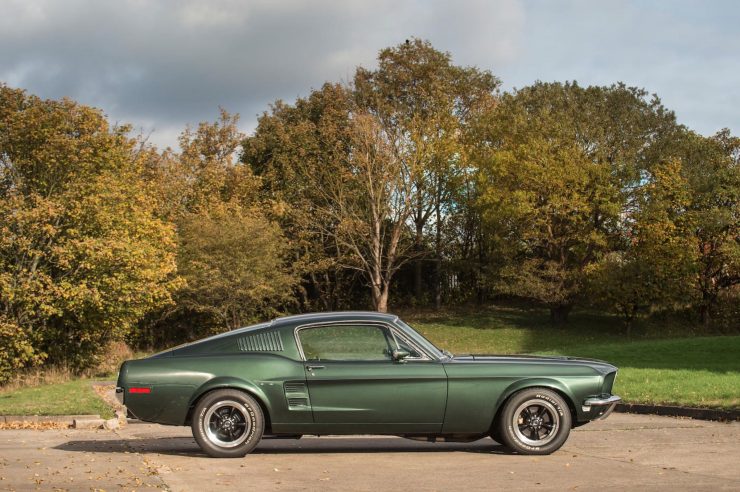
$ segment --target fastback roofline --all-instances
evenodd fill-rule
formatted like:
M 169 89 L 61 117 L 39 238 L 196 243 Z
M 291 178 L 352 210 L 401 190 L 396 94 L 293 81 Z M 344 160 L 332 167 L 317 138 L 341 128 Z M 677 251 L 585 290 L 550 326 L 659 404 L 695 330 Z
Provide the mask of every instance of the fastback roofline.
M 330 311 L 332 312 L 311 313 L 307 313 L 285 316 L 276 318 L 269 322 L 269 326 L 279 326 L 285 324 L 297 322 L 309 322 L 313 320 L 352 317 L 356 318 L 380 320 L 393 323 L 398 319 L 398 316 L 388 313 L 382 313 L 374 311 Z

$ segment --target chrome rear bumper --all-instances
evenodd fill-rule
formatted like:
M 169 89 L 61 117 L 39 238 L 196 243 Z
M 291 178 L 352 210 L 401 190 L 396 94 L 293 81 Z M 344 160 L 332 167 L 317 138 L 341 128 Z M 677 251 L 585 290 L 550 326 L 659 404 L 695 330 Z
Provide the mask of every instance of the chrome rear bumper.
M 115 395 L 118 401 L 123 405 L 124 403 L 124 388 L 117 386 L 115 389 Z
M 612 395 L 600 395 L 602 396 L 588 398 L 583 402 L 582 409 L 583 413 L 589 413 L 594 412 L 595 414 L 593 419 L 598 420 L 607 418 L 613 411 L 621 400 L 620 396 Z

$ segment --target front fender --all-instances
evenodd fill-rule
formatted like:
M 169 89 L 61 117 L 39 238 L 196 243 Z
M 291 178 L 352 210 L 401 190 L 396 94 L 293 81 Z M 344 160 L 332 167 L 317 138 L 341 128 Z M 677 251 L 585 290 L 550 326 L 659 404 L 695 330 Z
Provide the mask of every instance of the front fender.
M 576 399 L 572 391 L 561 381 L 551 378 L 526 378 L 515 381 L 502 392 L 496 404 L 495 414 L 498 415 L 504 403 L 510 396 L 519 391 L 527 388 L 540 387 L 553 390 L 565 397 L 566 401 L 574 414 L 574 422 L 578 419 Z

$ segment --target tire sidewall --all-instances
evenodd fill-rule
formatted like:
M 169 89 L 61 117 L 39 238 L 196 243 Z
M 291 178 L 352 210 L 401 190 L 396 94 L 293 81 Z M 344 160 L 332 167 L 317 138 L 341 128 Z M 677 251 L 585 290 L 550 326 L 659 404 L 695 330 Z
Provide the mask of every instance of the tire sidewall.
M 202 450 L 212 457 L 243 457 L 257 446 L 261 439 L 264 429 L 264 419 L 261 408 L 255 400 L 244 392 L 236 390 L 216 390 L 201 398 L 194 410 L 192 425 L 193 435 Z M 233 400 L 243 404 L 247 412 L 250 426 L 246 440 L 235 447 L 230 448 L 219 446 L 210 441 L 206 432 L 206 423 L 204 419 L 210 407 L 223 400 Z
M 499 432 L 505 445 L 517 452 L 524 454 L 549 454 L 560 448 L 568 438 L 572 422 L 571 411 L 562 397 L 553 391 L 540 388 L 533 388 L 520 391 L 512 396 L 507 402 L 502 413 L 499 428 Z M 560 419 L 555 438 L 543 446 L 535 446 L 522 442 L 514 431 L 514 412 L 520 404 L 531 399 L 538 399 L 550 403 L 556 410 Z

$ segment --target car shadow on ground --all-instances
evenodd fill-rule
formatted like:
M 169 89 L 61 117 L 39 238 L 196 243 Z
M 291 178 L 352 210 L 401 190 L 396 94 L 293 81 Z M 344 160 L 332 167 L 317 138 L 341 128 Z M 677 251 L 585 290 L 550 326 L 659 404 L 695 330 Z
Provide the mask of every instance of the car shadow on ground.
M 505 448 L 489 438 L 469 443 L 456 443 L 444 442 L 434 443 L 414 441 L 395 437 L 385 438 L 380 437 L 366 438 L 341 438 L 324 437 L 320 438 L 286 439 L 264 439 L 252 454 L 297 454 L 368 453 L 453 452 L 461 452 L 483 454 L 512 454 Z M 156 454 L 199 457 L 206 457 L 192 437 L 163 437 L 161 438 L 97 440 L 71 440 L 53 448 L 65 451 L 93 453 L 127 453 Z

